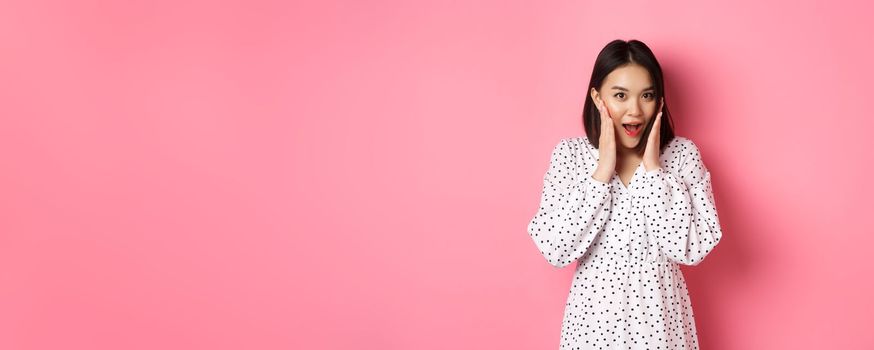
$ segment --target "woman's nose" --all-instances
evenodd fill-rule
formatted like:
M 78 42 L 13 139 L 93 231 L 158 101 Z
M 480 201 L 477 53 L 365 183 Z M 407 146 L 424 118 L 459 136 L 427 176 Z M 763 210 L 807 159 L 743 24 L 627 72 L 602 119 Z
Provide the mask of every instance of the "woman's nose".
M 639 104 L 639 102 L 633 102 L 629 108 L 629 113 L 634 116 L 638 116 L 639 115 L 642 108 Z

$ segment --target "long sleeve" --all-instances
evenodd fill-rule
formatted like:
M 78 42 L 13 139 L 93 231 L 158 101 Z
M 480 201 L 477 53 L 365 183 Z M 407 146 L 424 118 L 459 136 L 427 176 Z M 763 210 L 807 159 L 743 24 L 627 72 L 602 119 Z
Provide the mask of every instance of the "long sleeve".
M 526 229 L 541 253 L 551 265 L 558 267 L 566 266 L 582 257 L 606 223 L 610 212 L 611 184 L 599 181 L 584 173 L 578 177 L 577 172 L 579 168 L 570 148 L 569 141 L 563 138 L 553 149 L 549 167 L 543 178 L 542 192 L 539 209 L 529 223 Z
M 641 194 L 644 210 L 647 235 L 650 241 L 658 245 L 658 249 L 669 259 L 683 265 L 698 265 L 715 247 L 723 236 L 712 191 L 710 173 L 702 161 L 700 152 L 695 144 L 689 141 L 687 145 L 687 153 L 679 169 L 680 179 L 660 167 L 645 173 Z

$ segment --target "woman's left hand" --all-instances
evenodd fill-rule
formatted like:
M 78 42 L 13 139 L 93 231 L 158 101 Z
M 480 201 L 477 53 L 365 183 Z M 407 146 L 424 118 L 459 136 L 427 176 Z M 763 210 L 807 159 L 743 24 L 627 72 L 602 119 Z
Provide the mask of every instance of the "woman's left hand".
M 642 161 L 646 171 L 648 172 L 660 167 L 659 155 L 660 153 L 660 135 L 662 110 L 664 105 L 664 97 L 661 97 L 658 112 L 649 135 Z

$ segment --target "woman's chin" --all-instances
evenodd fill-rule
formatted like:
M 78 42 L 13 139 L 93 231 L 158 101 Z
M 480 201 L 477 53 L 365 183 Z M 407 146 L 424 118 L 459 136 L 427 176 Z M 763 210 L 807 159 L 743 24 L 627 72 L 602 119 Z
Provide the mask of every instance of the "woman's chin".
M 638 145 L 640 141 L 640 137 L 635 137 L 623 136 L 621 140 L 622 145 L 626 148 L 634 148 Z

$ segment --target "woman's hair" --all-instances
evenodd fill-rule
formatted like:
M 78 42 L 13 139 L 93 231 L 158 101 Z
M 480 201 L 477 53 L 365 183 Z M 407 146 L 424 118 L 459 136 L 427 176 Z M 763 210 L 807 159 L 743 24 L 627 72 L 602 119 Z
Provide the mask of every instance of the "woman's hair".
M 586 91 L 586 97 L 582 116 L 585 132 L 590 143 L 599 149 L 600 129 L 600 113 L 591 96 L 592 87 L 599 91 L 608 74 L 615 69 L 626 65 L 635 64 L 644 67 L 649 73 L 653 83 L 656 106 L 664 95 L 664 86 L 663 75 L 660 65 L 649 47 L 642 42 L 637 40 L 622 41 L 618 39 L 610 42 L 599 53 L 595 62 L 590 82 Z M 673 125 L 666 98 L 665 97 L 660 134 L 660 153 L 674 139 Z M 635 152 L 642 152 L 645 148 L 655 117 L 646 125 L 641 137 L 641 140 L 635 148 Z

